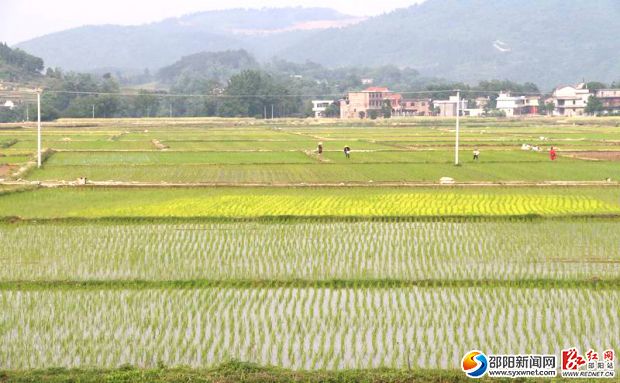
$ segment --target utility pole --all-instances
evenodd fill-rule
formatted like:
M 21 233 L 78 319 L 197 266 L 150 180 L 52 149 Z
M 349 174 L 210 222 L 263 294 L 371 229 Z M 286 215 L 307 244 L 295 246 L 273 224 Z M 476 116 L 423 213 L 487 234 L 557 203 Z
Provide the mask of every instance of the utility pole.
M 26 121 L 30 122 L 29 121 L 29 105 L 30 104 L 26 103 Z
M 265 104 L 264 107 L 264 119 L 267 120 L 267 109 Z
M 455 151 L 455 165 L 459 166 L 459 147 L 460 115 L 460 108 L 461 104 L 460 95 L 460 90 L 457 90 L 457 96 L 456 117 L 456 130 Z
M 41 166 L 42 159 L 41 158 L 41 106 L 40 99 L 41 93 L 41 89 L 37 89 L 37 167 L 40 168 Z
M 93 103 L 92 108 L 92 117 L 94 120 L 95 116 L 95 106 Z
M 172 107 L 170 102 L 169 107 L 169 117 L 172 118 Z
M 274 119 L 274 106 L 275 105 L 271 104 L 271 119 Z

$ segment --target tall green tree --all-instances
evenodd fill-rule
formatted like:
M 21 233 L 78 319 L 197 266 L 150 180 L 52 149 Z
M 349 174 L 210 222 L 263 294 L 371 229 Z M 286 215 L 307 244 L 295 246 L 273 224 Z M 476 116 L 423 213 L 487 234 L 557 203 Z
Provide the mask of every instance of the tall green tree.
M 328 106 L 325 111 L 325 116 L 331 118 L 335 118 L 340 117 L 340 104 L 336 99 L 336 101 Z
M 160 99 L 157 95 L 147 91 L 142 90 L 137 96 L 133 97 L 133 107 L 132 113 L 133 117 L 153 117 L 158 115 L 160 103 Z
M 594 96 L 590 96 L 587 103 L 585 110 L 586 113 L 592 115 L 597 115 L 601 113 L 604 109 L 604 106 L 602 102 L 598 97 Z
M 600 82 L 596 81 L 593 81 L 586 83 L 587 89 L 594 91 L 608 88 L 607 84 Z
M 391 100 L 384 100 L 381 109 L 381 113 L 384 119 L 385 118 L 391 118 L 392 116 L 392 109 Z
M 225 99 L 220 110 L 220 115 L 227 117 L 263 117 L 266 110 L 268 117 L 272 115 L 272 109 L 275 117 L 282 116 L 288 110 L 298 109 L 302 101 L 295 97 L 291 97 L 288 89 L 277 81 L 270 75 L 260 71 L 252 70 L 246 70 L 236 75 L 232 76 L 224 94 Z
M 549 102 L 545 104 L 544 107 L 545 110 L 547 115 L 552 115 L 555 109 L 555 105 L 553 102 Z

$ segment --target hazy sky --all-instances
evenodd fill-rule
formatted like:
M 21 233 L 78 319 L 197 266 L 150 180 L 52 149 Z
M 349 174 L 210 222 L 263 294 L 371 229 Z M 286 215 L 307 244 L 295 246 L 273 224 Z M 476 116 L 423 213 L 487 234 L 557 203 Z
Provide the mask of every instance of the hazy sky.
M 228 0 L 224 1 L 200 0 L 0 0 L 0 40 L 12 44 L 45 34 L 87 24 L 121 24 L 125 25 L 140 24 L 200 11 L 230 8 L 252 8 L 298 6 L 311 7 L 329 7 L 344 13 L 357 16 L 371 16 L 424 1 L 422 0 L 392 0 L 388 1 L 366 0 Z

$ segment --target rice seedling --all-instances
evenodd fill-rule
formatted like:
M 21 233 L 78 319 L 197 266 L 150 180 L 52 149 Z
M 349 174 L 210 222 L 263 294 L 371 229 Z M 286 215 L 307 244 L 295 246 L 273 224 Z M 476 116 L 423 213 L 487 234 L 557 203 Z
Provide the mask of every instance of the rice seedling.
M 169 365 L 211 366 L 231 358 L 298 369 L 406 367 L 401 348 L 409 349 L 412 368 L 444 368 L 458 365 L 464 351 L 475 348 L 494 353 L 526 352 L 533 353 L 557 353 L 560 347 L 577 344 L 599 348 L 618 348 L 620 328 L 620 292 L 583 289 L 522 288 L 435 288 L 356 289 L 299 288 L 243 289 L 222 288 L 153 290 L 0 291 L 2 333 L 0 333 L 0 368 L 9 369 L 52 367 L 115 367 L 126 364 L 152 368 L 159 362 Z M 545 330 L 537 325 L 541 321 L 545 322 Z
M 403 368 L 456 369 L 464 352 L 476 348 L 491 353 L 555 353 L 567 346 L 620 349 L 620 290 L 620 220 L 604 216 L 620 214 L 620 194 L 617 188 L 399 188 L 377 187 L 335 188 L 161 188 L 110 189 L 68 188 L 22 191 L 22 187 L 0 186 L 0 346 L 0 370 L 61 367 L 175 366 L 208 367 L 233 359 L 298 369 Z M 71 119 L 45 125 L 43 147 L 59 149 L 41 168 L 24 176 L 31 180 L 72 180 L 83 175 L 92 180 L 285 184 L 341 184 L 371 185 L 377 182 L 433 181 L 447 175 L 461 181 L 620 179 L 617 163 L 563 158 L 552 164 L 543 153 L 520 151 L 521 143 L 537 144 L 540 136 L 548 137 L 544 144 L 572 150 L 614 150 L 613 141 L 620 139 L 614 119 L 583 120 L 589 126 L 573 126 L 564 122 L 464 119 L 462 129 L 463 167 L 452 166 L 453 120 L 420 119 L 320 124 L 307 121 L 271 121 L 208 119 L 92 120 L 85 126 Z M 0 131 L 1 154 L 7 163 L 18 163 L 37 146 L 33 128 Z M 472 146 L 482 147 L 482 161 L 473 165 L 468 157 Z M 325 151 L 320 159 L 310 153 L 322 141 Z M 352 159 L 346 159 L 340 151 L 345 145 L 353 147 Z M 166 152 L 153 147 L 153 139 L 169 147 Z
M 18 216 L 26 218 L 94 217 L 231 217 L 240 218 L 289 216 L 312 217 L 430 217 L 453 216 L 523 216 L 528 215 L 561 216 L 618 214 L 620 210 L 617 188 L 597 189 L 505 189 L 495 188 L 483 190 L 473 189 L 325 188 L 290 189 L 286 188 L 252 188 L 176 189 L 155 189 L 47 189 L 26 193 L 7 194 L 0 198 L 0 211 L 3 216 Z
M 564 221 L 547 220 L 423 222 L 332 222 L 328 221 L 276 223 L 238 222 L 224 223 L 124 223 L 120 220 L 106 223 L 88 223 L 0 225 L 0 257 L 4 267 L 0 268 L 0 281 L 23 280 L 116 280 L 130 279 L 151 280 L 280 280 L 385 279 L 408 280 L 444 280 L 611 279 L 620 277 L 620 221 L 589 221 L 580 219 Z

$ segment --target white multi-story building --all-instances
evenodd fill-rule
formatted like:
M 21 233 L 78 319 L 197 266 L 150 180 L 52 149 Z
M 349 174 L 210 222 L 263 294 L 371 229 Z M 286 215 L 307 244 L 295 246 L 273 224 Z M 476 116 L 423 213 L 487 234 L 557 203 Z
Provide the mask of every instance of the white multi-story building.
M 334 101 L 332 100 L 312 100 L 313 106 L 312 110 L 315 114 L 315 118 L 322 118 L 326 117 L 325 112 L 328 107 L 334 103 Z
M 521 96 L 511 96 L 510 92 L 500 92 L 496 100 L 496 108 L 501 111 L 505 113 L 507 117 L 512 117 L 516 115 L 522 115 L 522 112 L 525 107 L 525 97 Z
M 581 116 L 585 114 L 585 109 L 591 94 L 589 89 L 587 89 L 586 84 L 582 83 L 575 86 L 565 86 L 556 88 L 553 94 L 553 103 L 555 104 L 554 115 L 561 116 Z
M 496 100 L 496 108 L 505 113 L 507 117 L 531 115 L 538 114 L 539 108 L 539 96 L 511 96 L 510 92 L 500 92 L 498 97 Z

